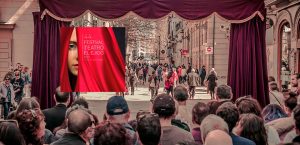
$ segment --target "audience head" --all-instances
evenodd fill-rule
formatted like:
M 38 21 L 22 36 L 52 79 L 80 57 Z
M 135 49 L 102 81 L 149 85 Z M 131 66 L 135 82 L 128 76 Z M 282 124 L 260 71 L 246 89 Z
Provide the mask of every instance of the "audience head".
M 150 113 L 148 114 L 140 115 L 137 122 L 137 130 L 139 137 L 140 140 L 143 145 L 158 145 L 160 140 L 161 132 L 161 127 L 159 118 L 158 114 Z
M 27 144 L 42 145 L 43 143 L 43 137 L 45 134 L 45 126 L 46 124 L 44 120 L 44 116 L 40 109 L 39 109 L 35 108 L 37 109 L 32 109 L 28 110 L 26 109 L 21 111 L 16 115 L 16 119 L 18 122 L 20 130 Z
M 217 110 L 221 103 L 215 100 L 213 100 L 209 102 L 208 101 L 207 105 L 209 109 L 209 113 L 212 114 L 216 114 L 216 110 Z
M 129 108 L 127 102 L 124 98 L 125 97 L 119 96 L 112 96 L 107 102 L 106 110 L 108 119 L 113 122 L 120 123 L 127 123 L 129 118 L 130 118 L 130 113 Z
M 128 124 L 132 127 L 135 132 L 136 132 L 137 124 L 137 120 L 132 120 L 128 121 Z
M 229 102 L 226 102 L 224 103 L 220 106 L 219 107 L 216 112 L 216 114 L 222 118 L 227 124 L 229 128 L 229 132 L 233 132 L 232 131 L 239 119 L 239 113 L 237 108 L 233 103 Z
M 263 120 L 255 114 L 250 113 L 248 114 L 241 114 L 240 117 L 239 121 L 235 129 L 234 129 L 236 134 L 240 136 L 244 137 L 253 141 L 257 144 L 260 145 L 258 144 L 266 145 L 267 143 L 267 135 Z
M 88 140 L 89 138 L 90 140 L 90 134 L 93 134 L 93 127 L 92 129 L 93 124 L 92 119 L 89 113 L 84 110 L 80 109 L 78 109 L 69 113 L 67 120 L 68 119 L 67 125 L 68 123 L 68 131 L 79 135 L 83 138 Z
M 268 82 L 275 82 L 275 78 L 273 76 L 269 76 L 268 78 Z
M 155 99 L 153 103 L 153 112 L 158 114 L 160 118 L 168 119 L 172 119 L 172 117 L 174 117 L 176 109 L 175 102 L 171 96 L 167 94 L 159 94 Z
M 75 100 L 74 101 L 71 106 L 78 105 L 82 106 L 87 109 L 89 109 L 89 105 L 86 99 L 82 97 L 80 97 Z
M 209 115 L 209 108 L 205 103 L 199 102 L 196 104 L 195 104 L 192 110 L 192 120 L 194 124 L 196 124 L 200 125 L 203 119 L 208 115 Z
M 7 117 L 7 119 L 11 120 L 9 119 L 15 119 L 16 115 L 16 110 L 12 110 L 14 111 L 10 111 Z
M 54 100 L 55 98 L 56 103 L 67 103 L 67 106 L 70 100 L 70 93 L 68 92 L 61 92 L 61 87 L 57 87 L 55 91 L 55 95 Z
M 296 74 L 291 75 L 291 83 L 292 87 L 298 87 L 298 86 L 300 82 L 299 83 L 300 79 L 300 73 L 296 73 Z
M 193 141 L 182 141 L 175 144 L 176 145 L 199 145 L 199 144 Z
M 250 98 L 240 98 L 238 99 L 237 99 L 235 103 L 238 109 L 240 114 L 252 113 L 260 117 L 261 117 L 261 110 L 262 110 L 259 104 L 256 99 Z
M 96 127 L 94 139 L 94 145 L 129 145 L 131 144 L 130 137 L 127 132 L 124 126 L 118 123 L 105 122 Z
M 201 133 L 202 137 L 202 141 L 206 142 L 205 141 L 205 139 L 208 133 L 214 130 L 221 130 L 227 132 L 225 133 L 229 133 L 228 125 L 226 123 L 223 119 L 218 116 L 211 114 L 209 115 L 203 119 L 203 120 L 200 126 Z
M 38 102 L 35 97 L 32 97 L 28 98 L 22 98 L 22 99 L 19 104 L 18 108 L 16 110 L 16 114 L 17 114 L 22 111 L 25 110 L 29 110 L 33 109 L 40 108 L 40 106 Z
M 293 92 L 291 92 L 290 91 L 289 96 L 284 102 L 284 108 L 286 113 L 290 116 L 293 110 L 297 105 L 297 93 Z
M 279 89 L 276 82 L 269 82 L 269 90 L 272 91 L 279 91 Z
M 225 132 L 221 130 L 214 130 L 210 132 L 209 132 L 206 137 L 204 145 L 233 145 L 232 139 L 231 138 L 228 133 Z
M 217 99 L 219 100 L 220 99 L 231 99 L 232 97 L 232 90 L 230 86 L 226 85 L 222 84 L 224 85 L 219 85 L 216 89 L 216 94 L 215 94 Z
M 185 102 L 188 98 L 189 96 L 187 88 L 181 85 L 177 86 L 176 86 L 174 90 L 174 96 L 175 100 L 177 100 L 179 102 Z
M 12 77 L 8 72 L 3 79 L 3 81 L 7 84 L 9 84 L 11 80 L 11 76 Z
M 293 113 L 295 122 L 295 126 L 297 134 L 300 135 L 300 104 L 299 104 L 294 108 Z
M 261 113 L 265 123 L 267 123 L 274 120 L 285 117 L 287 117 L 287 114 L 285 112 L 279 105 L 275 104 L 270 104 L 266 106 L 262 111 L 262 113 Z
M 4 121 L 0 123 L 0 142 L 1 140 L 3 144 L 8 145 L 10 144 L 15 145 L 26 145 L 25 141 L 16 123 L 5 121 Z

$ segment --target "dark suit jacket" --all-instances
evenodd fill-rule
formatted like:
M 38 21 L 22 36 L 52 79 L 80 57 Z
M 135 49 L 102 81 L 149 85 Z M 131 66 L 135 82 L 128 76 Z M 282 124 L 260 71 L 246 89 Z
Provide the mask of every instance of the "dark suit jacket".
M 67 133 L 63 135 L 63 137 L 56 141 L 50 144 L 51 145 L 86 145 L 85 141 L 78 135 L 70 133 Z
M 42 111 L 45 116 L 46 128 L 50 130 L 52 133 L 53 131 L 53 129 L 61 125 L 63 122 L 65 118 L 65 115 L 67 108 L 64 104 L 59 104 L 51 108 L 46 109 Z

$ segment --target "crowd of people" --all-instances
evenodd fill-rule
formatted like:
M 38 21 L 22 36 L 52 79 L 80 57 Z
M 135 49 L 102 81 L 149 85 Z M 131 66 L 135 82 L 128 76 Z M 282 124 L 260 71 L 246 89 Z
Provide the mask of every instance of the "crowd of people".
M 9 111 L 17 106 L 20 102 L 24 96 L 31 96 L 30 92 L 31 84 L 31 72 L 28 67 L 23 66 L 21 63 L 17 63 L 15 69 L 11 66 L 8 72 L 4 77 L 3 82 L 0 83 L 0 99 L 1 97 L 0 103 L 3 107 L 3 114 L 4 118 L 7 118 Z M 2 117 L 2 112 L 1 115 Z
M 36 97 L 23 97 L 18 103 L 17 107 L 12 111 L 7 113 L 5 120 L 0 120 L 0 144 L 9 145 L 41 145 L 45 144 L 56 145 L 203 145 L 293 145 L 300 144 L 300 106 L 299 102 L 300 86 L 300 74 L 295 74 L 291 76 L 291 88 L 289 92 L 280 92 L 273 77 L 269 77 L 270 99 L 270 104 L 262 108 L 257 100 L 250 95 L 233 100 L 233 95 L 231 87 L 223 84 L 215 86 L 212 100 L 206 103 L 200 101 L 195 104 L 189 113 L 188 106 L 188 101 L 194 94 L 192 84 L 187 87 L 182 83 L 175 84 L 168 93 L 162 93 L 152 92 L 153 96 L 149 107 L 145 106 L 145 109 L 138 111 L 136 116 L 132 117 L 131 109 L 123 96 L 110 96 L 104 109 L 106 114 L 95 114 L 89 107 L 89 103 L 83 98 L 79 97 L 72 101 L 72 94 L 67 92 L 62 92 L 58 86 L 53 97 L 56 103 L 54 107 L 42 110 Z M 187 81 L 194 77 L 202 76 L 191 67 L 191 72 L 187 74 Z M 154 70 L 147 80 L 155 79 L 160 80 L 156 75 Z M 201 80 L 194 79 L 192 83 L 201 83 Z M 12 94 L 12 91 L 7 90 L 5 95 Z M 211 71 L 210 74 L 217 76 L 215 72 Z M 172 70 L 173 74 L 179 70 Z M 179 81 L 185 81 L 184 77 Z M 150 80 L 148 85 L 152 87 Z M 205 81 L 211 76 L 209 74 Z M 12 90 L 14 86 L 9 85 Z
M 151 95 L 151 100 L 157 96 L 162 81 L 162 85 L 165 92 L 173 97 L 173 91 L 176 86 L 181 84 L 189 86 L 188 87 L 190 99 L 194 99 L 195 93 L 195 87 L 200 86 L 206 86 L 209 93 L 210 93 L 212 100 L 214 97 L 214 92 L 217 85 L 216 81 L 218 80 L 216 71 L 213 67 L 207 75 L 206 67 L 204 66 L 198 69 L 191 66 L 189 63 L 187 68 L 184 64 L 176 67 L 175 65 L 171 64 L 153 64 L 151 65 L 147 63 L 135 63 L 131 62 L 126 68 L 126 83 L 128 88 L 130 88 L 130 95 L 134 95 L 135 88 L 139 85 L 148 85 L 149 90 Z

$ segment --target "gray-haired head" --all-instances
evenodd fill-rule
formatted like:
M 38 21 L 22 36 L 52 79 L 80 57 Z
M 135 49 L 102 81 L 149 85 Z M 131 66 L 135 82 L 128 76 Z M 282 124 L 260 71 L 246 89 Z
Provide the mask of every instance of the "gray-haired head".
M 225 132 L 221 130 L 214 130 L 212 131 L 208 134 L 206 138 L 205 143 L 204 145 L 222 145 L 220 144 L 225 145 L 233 145 L 232 139 L 231 138 L 228 133 Z
M 225 133 L 229 133 L 229 129 L 227 123 L 220 117 L 216 115 L 211 114 L 206 117 L 205 117 L 201 123 L 200 128 L 203 142 L 204 140 L 205 142 L 205 139 L 209 132 L 213 131 L 214 130 L 221 130 L 227 132 Z

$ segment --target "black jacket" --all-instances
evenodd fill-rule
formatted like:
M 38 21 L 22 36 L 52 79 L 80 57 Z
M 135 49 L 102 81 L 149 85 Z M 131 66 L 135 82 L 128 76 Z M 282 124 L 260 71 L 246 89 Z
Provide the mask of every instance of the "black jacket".
M 42 111 L 45 116 L 46 128 L 50 130 L 52 133 L 53 131 L 53 129 L 61 125 L 65 119 L 65 116 L 67 108 L 64 104 L 59 104 L 51 108 L 46 109 Z
M 61 138 L 55 142 L 54 142 L 51 144 L 49 145 L 86 145 L 85 141 L 78 135 L 71 133 L 65 133 L 62 138 Z

